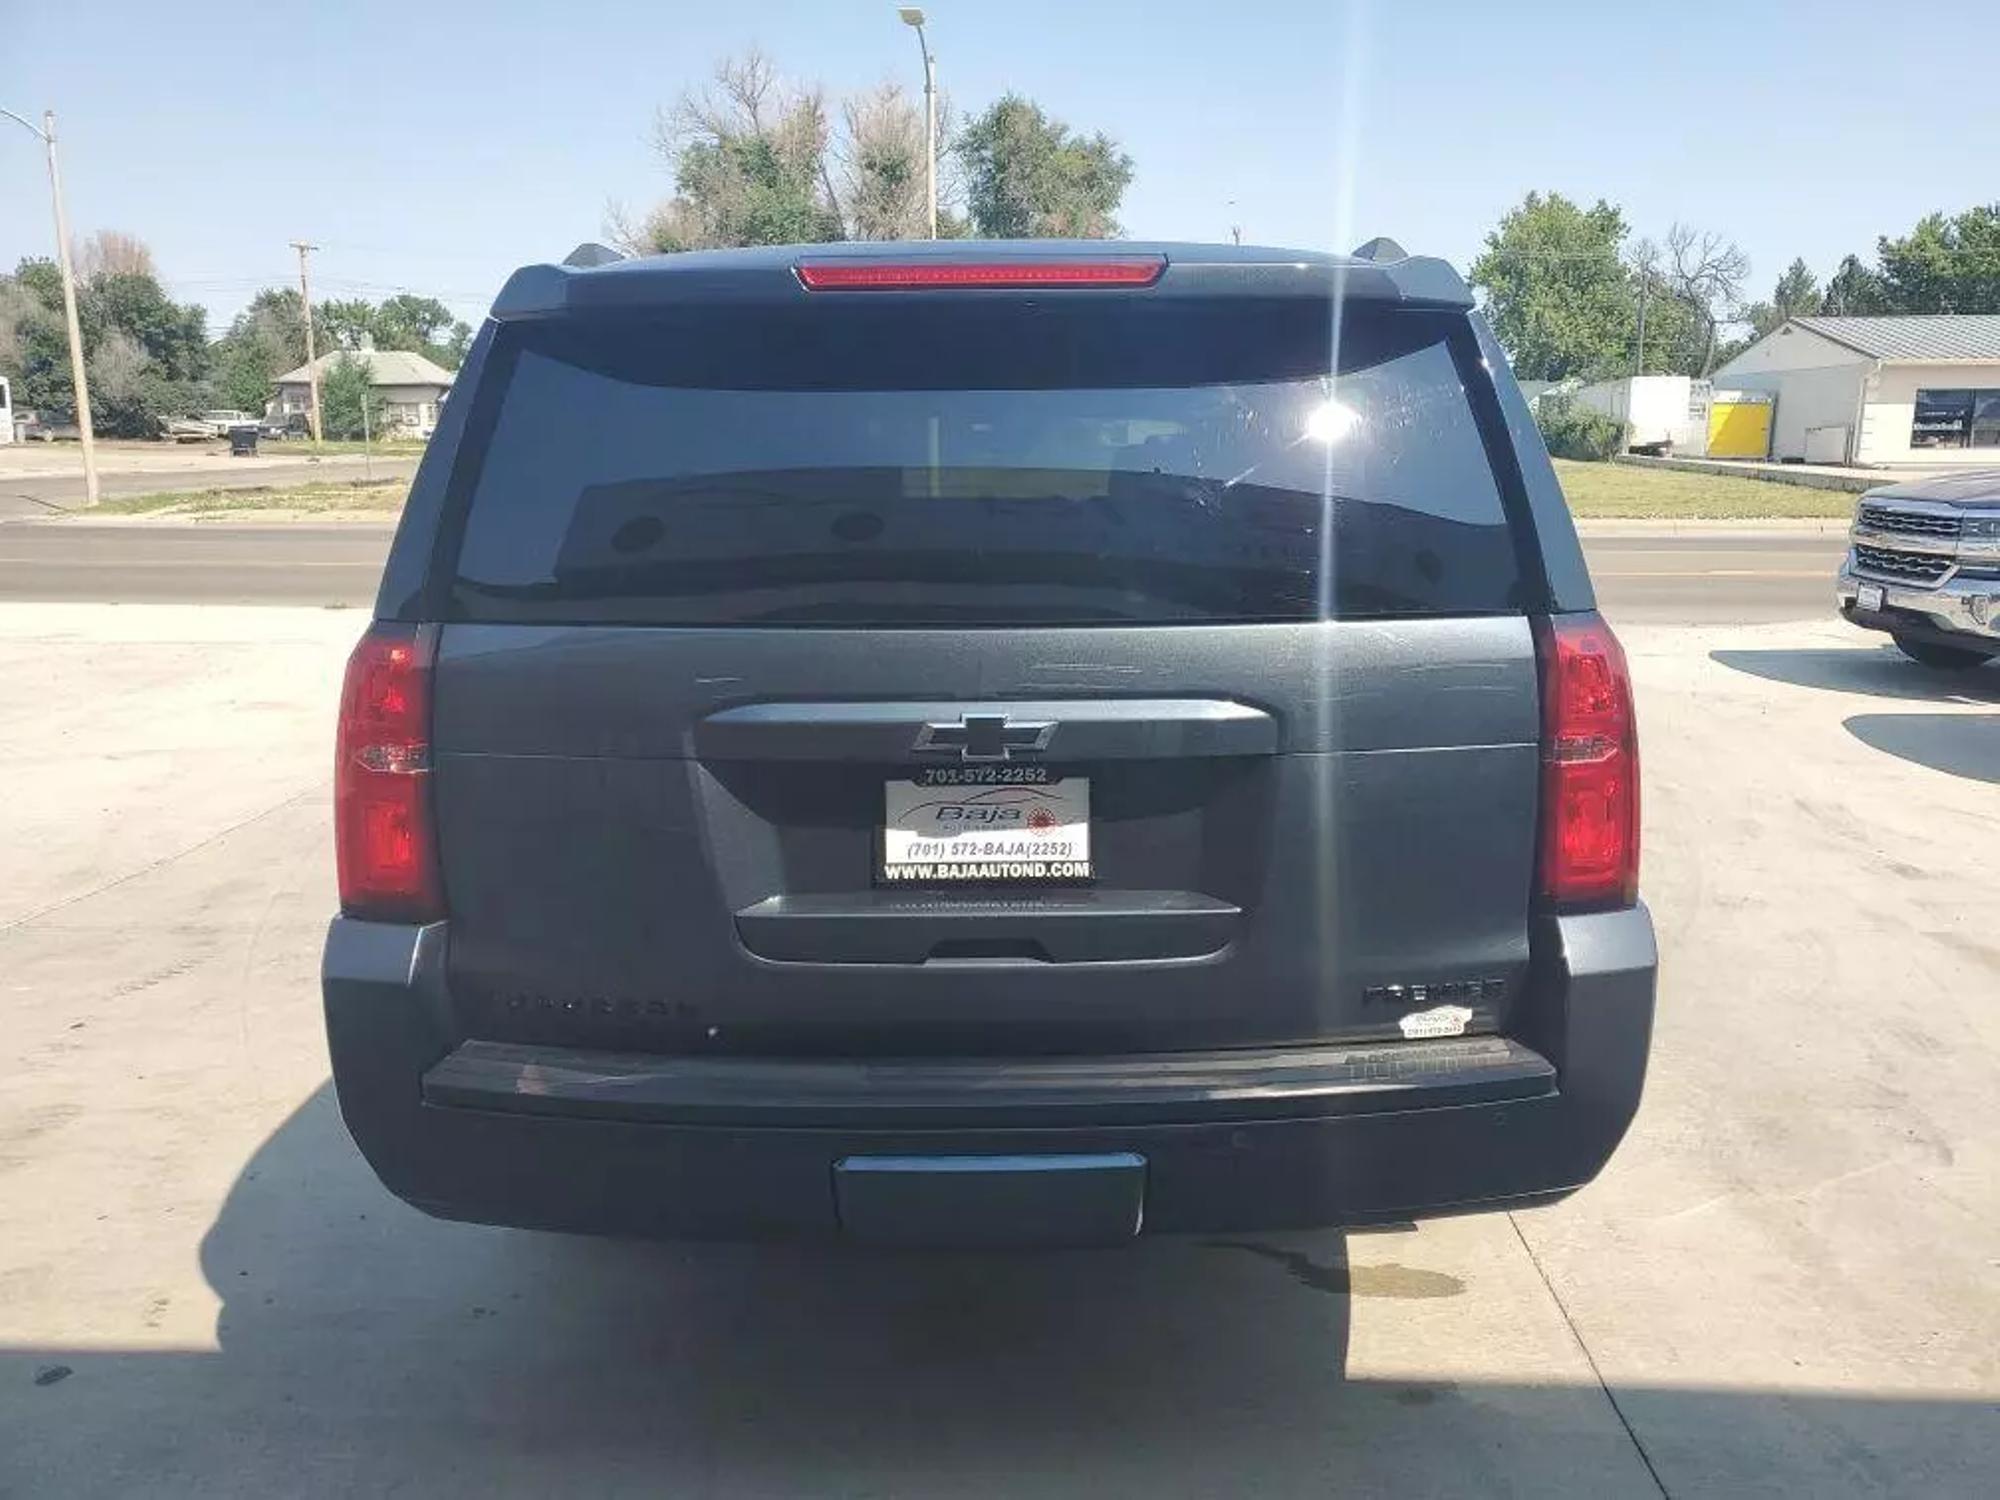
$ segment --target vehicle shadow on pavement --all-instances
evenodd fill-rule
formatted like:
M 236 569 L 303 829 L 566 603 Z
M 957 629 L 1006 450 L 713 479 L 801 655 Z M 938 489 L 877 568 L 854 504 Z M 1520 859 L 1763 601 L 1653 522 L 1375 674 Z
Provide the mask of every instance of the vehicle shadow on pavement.
M 1867 714 L 1848 717 L 1842 724 L 1855 738 L 1874 749 L 1954 776 L 2000 784 L 2000 716 L 1962 714 Z
M 1710 659 L 1723 666 L 1763 679 L 1795 685 L 1911 701 L 1941 702 L 1968 701 L 2000 703 L 2000 665 L 1989 665 L 1960 672 L 1940 672 L 1917 665 L 1891 646 L 1858 645 L 1851 648 L 1786 649 L 1719 649 L 1709 652 Z
M 434 1223 L 388 1198 L 359 1161 L 323 1085 L 247 1163 L 200 1248 L 203 1273 L 219 1299 L 219 1351 L 0 1350 L 0 1491 L 19 1479 L 24 1493 L 260 1495 L 321 1493 L 1159 1495 L 1493 1492 L 1605 1496 L 1660 1493 L 1617 1412 L 1595 1383 L 1347 1377 L 1351 1297 L 1344 1238 L 1336 1233 L 1148 1243 L 1123 1251 L 1027 1256 L 921 1255 L 597 1241 Z M 1970 1493 L 2000 1459 L 2000 1421 L 1991 1402 L 1884 1400 L 1681 1387 L 1630 1389 L 1621 1398 L 1662 1468 L 1718 1493 L 1759 1487 L 1784 1472 L 1798 1494 Z M 1418 1297 L 1448 1319 L 1457 1283 L 1433 1273 L 1377 1280 L 1377 1295 Z

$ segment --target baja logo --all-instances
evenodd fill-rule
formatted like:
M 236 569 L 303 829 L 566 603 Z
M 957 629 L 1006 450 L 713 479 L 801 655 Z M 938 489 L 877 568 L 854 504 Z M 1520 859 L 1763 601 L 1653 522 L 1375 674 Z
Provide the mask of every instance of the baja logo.
M 918 804 L 908 811 L 910 820 L 924 819 L 934 825 L 938 838 L 955 838 L 969 831 L 999 828 L 1024 828 L 1042 837 L 1061 828 L 1060 820 L 1042 803 L 1057 800 L 1052 793 L 1035 786 L 1004 786 L 985 789 L 963 797 Z
M 931 816 L 939 823 L 960 823 L 973 826 L 994 826 L 1022 823 L 1023 813 L 1019 807 L 1002 807 L 980 806 L 957 803 L 937 804 Z

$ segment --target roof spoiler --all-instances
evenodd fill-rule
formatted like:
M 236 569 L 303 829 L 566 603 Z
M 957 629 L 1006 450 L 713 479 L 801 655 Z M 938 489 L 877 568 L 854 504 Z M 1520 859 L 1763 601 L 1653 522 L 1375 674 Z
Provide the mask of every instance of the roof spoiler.
M 1353 258 L 1378 262 L 1385 262 L 1409 259 L 1409 252 L 1397 242 L 1387 237 L 1378 236 L 1369 240 L 1353 251 Z
M 564 266 L 583 269 L 592 268 L 621 261 L 628 257 L 621 252 L 597 242 L 583 242 L 576 246 L 562 262 Z
M 792 305 L 810 295 L 798 268 L 861 266 L 900 256 L 925 266 L 1042 264 L 1121 257 L 1163 261 L 1167 268 L 1142 291 L 1147 300 L 1160 302 L 1225 295 L 1323 300 L 1332 292 L 1343 299 L 1469 310 L 1474 300 L 1459 274 L 1442 260 L 1405 254 L 1392 242 L 1379 238 L 1350 258 L 1224 246 L 1025 241 L 917 242 L 888 251 L 880 244 L 775 246 L 627 258 L 600 246 L 581 246 L 565 265 L 526 266 L 510 277 L 493 305 L 492 317 L 501 322 L 673 306 Z M 1066 298 L 1132 296 L 1133 290 L 1078 288 L 1059 293 Z M 990 296 L 1008 293 L 943 289 L 934 295 Z M 931 296 L 929 291 L 894 290 L 877 293 L 885 297 Z

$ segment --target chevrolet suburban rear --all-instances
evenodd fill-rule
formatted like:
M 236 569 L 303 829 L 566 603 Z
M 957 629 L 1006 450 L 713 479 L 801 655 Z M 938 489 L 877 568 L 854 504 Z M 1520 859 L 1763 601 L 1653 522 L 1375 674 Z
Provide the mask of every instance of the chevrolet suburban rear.
M 328 1036 L 344 1119 L 383 1182 L 443 1217 L 565 1230 L 945 1244 L 1107 1243 L 1157 1233 L 1353 1224 L 1550 1201 L 1600 1170 L 1638 1107 L 1653 1010 L 1656 949 L 1637 891 L 1639 780 L 1630 684 L 1540 439 L 1501 353 L 1449 267 L 1381 245 L 1356 258 L 1225 246 L 1011 242 L 770 248 L 519 271 L 480 333 L 418 474 L 343 695 L 335 784 L 341 900 L 323 963 Z

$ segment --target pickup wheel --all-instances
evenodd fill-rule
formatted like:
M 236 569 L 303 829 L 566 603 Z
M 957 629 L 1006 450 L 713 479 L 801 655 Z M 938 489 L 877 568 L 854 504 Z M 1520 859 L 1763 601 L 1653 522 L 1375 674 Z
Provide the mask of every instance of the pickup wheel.
M 1991 653 L 1977 649 L 1948 646 L 1896 634 L 1892 637 L 1895 644 L 1907 657 L 1923 666 L 1937 670 L 1960 671 L 1980 666 L 1991 658 Z

